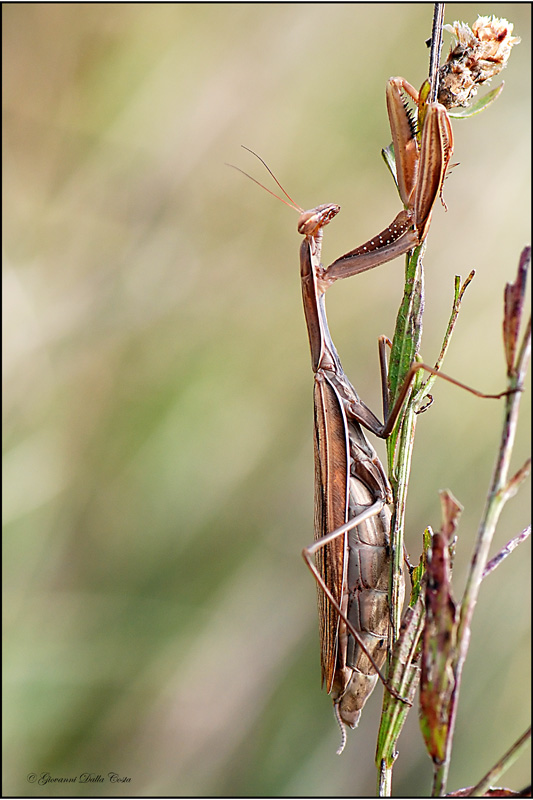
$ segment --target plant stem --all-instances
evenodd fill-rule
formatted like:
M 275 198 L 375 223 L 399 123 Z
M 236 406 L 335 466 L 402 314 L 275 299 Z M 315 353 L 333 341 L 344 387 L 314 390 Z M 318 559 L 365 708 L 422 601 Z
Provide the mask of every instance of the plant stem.
M 528 464 L 521 468 L 512 479 L 508 480 L 510 462 L 517 426 L 522 387 L 529 360 L 531 341 L 531 320 L 529 322 L 515 361 L 515 354 L 520 318 L 523 306 L 525 287 L 525 275 L 529 261 L 530 252 L 526 249 L 522 253 L 516 285 L 507 285 L 505 298 L 504 335 L 508 367 L 508 388 L 513 392 L 505 398 L 505 410 L 499 449 L 483 515 L 478 530 L 477 538 L 461 606 L 457 631 L 457 655 L 453 668 L 455 685 L 450 702 L 449 720 L 446 741 L 446 753 L 444 763 L 439 767 L 434 788 L 434 796 L 445 794 L 462 673 L 469 646 L 471 622 L 488 558 L 489 550 L 498 519 L 506 501 L 512 496 L 528 471 Z M 508 303 L 508 293 L 514 288 L 516 306 L 513 310 Z
M 417 375 L 407 403 L 406 410 L 387 441 L 389 476 L 394 495 L 395 506 L 391 528 L 391 579 L 389 597 L 391 612 L 391 635 L 389 645 L 389 668 L 393 648 L 399 636 L 403 601 L 403 585 L 402 570 L 406 499 L 413 451 L 416 422 L 416 415 L 411 399 L 415 396 L 423 381 Z M 396 396 L 411 365 L 419 354 L 422 332 L 422 319 L 424 304 L 423 256 L 425 252 L 425 241 L 406 257 L 405 284 L 404 293 L 397 318 L 390 361 L 389 378 L 390 407 L 393 407 Z M 390 748 L 385 747 L 381 736 L 389 711 L 388 697 L 385 697 L 377 746 L 378 786 L 378 796 L 390 796 L 392 791 L 392 770 L 395 757 L 394 744 L 389 741 Z M 438 73 L 444 16 L 444 4 L 436 3 L 434 7 L 429 74 L 432 91 L 436 99 L 438 87 Z M 393 729 L 395 743 L 403 723 Z M 387 741 L 387 731 L 383 737 Z
M 389 599 L 391 611 L 391 633 L 389 649 L 389 659 L 399 634 L 403 601 L 403 584 L 402 571 L 406 500 L 414 440 L 416 417 L 412 405 L 408 403 L 407 409 L 400 419 L 387 441 L 389 474 L 395 500 L 395 504 L 391 527 L 391 577 Z M 422 316 L 424 301 L 423 265 L 422 259 L 425 248 L 424 243 L 406 258 L 405 288 L 397 319 L 389 368 L 389 386 L 392 408 L 396 394 L 419 351 L 422 332 Z M 390 796 L 392 788 L 392 770 L 395 757 L 393 747 L 385 748 L 378 737 L 377 755 L 379 775 L 378 780 L 378 796 Z M 382 717 L 386 719 L 388 698 L 384 698 Z M 416 380 L 411 396 L 421 383 Z

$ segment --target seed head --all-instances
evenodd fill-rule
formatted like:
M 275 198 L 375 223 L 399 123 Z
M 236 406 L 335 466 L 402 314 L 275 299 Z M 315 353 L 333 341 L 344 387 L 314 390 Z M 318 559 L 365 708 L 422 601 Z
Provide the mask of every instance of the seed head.
M 447 108 L 458 106 L 467 106 L 475 95 L 479 86 L 496 75 L 506 66 L 512 47 L 520 42 L 520 38 L 512 36 L 513 24 L 502 18 L 479 16 L 471 28 L 465 23 L 456 21 L 452 24 L 443 27 L 455 35 L 457 41 L 452 46 L 446 62 L 439 70 L 439 101 Z

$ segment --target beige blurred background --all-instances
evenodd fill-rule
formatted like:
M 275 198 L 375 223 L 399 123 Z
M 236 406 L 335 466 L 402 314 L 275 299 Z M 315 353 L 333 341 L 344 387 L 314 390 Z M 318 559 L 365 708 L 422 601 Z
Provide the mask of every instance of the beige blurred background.
M 343 211 L 326 232 L 324 259 L 330 261 L 386 226 L 401 207 L 379 150 L 391 140 L 385 106 L 385 81 L 397 73 L 418 86 L 426 76 L 432 7 L 428 4 L 303 4 L 4 5 L 4 643 L 4 795 L 372 795 L 375 791 L 374 751 L 382 691 L 376 690 L 341 759 L 334 754 L 340 740 L 328 697 L 321 690 L 314 586 L 299 553 L 313 539 L 312 377 L 300 295 L 296 214 L 226 166 L 231 161 L 268 183 L 268 174 L 239 144 L 259 151 L 301 206 L 340 202 Z M 446 372 L 487 392 L 505 388 L 501 325 L 503 284 L 513 278 L 521 249 L 530 239 L 530 6 L 480 3 L 448 5 L 447 22 L 492 13 L 510 18 L 523 42 L 512 52 L 501 99 L 479 117 L 454 123 L 456 167 L 445 184 L 448 212 L 437 206 L 428 243 L 424 356 L 431 361 L 438 353 L 451 302 L 454 275 L 475 270 L 446 364 Z M 529 723 L 530 547 L 526 543 L 489 578 L 480 595 L 461 699 L 449 789 L 475 783 Z M 420 418 L 410 494 L 408 549 L 418 559 L 423 526 L 440 524 L 438 489 L 449 487 L 464 505 L 454 582 L 460 594 L 499 439 L 502 406 L 441 384 L 431 411 Z M 348 375 L 369 405 L 379 409 L 378 334 L 391 334 L 402 290 L 402 259 L 332 288 L 327 301 L 332 332 Z M 396 795 L 427 795 L 431 772 L 413 709 L 400 740 L 394 787 Z M 527 485 L 503 514 L 492 553 L 526 525 L 530 515 Z M 36 786 L 26 776 L 45 771 L 58 778 L 102 773 L 105 783 Z M 513 464 L 516 470 L 529 453 L 527 392 Z M 530 780 L 525 757 L 502 780 L 518 789 Z M 110 786 L 108 772 L 132 779 Z

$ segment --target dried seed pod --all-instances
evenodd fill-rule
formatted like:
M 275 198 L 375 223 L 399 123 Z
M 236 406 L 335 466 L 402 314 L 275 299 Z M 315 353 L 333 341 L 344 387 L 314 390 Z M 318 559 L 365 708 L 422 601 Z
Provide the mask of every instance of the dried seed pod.
M 513 24 L 502 18 L 479 16 L 471 28 L 465 23 L 456 21 L 451 25 L 443 26 L 456 36 L 457 41 L 451 48 L 446 62 L 439 70 L 439 102 L 448 109 L 458 106 L 467 106 L 475 95 L 479 86 L 496 75 L 506 66 L 512 47 L 520 42 L 520 38 L 512 36 Z

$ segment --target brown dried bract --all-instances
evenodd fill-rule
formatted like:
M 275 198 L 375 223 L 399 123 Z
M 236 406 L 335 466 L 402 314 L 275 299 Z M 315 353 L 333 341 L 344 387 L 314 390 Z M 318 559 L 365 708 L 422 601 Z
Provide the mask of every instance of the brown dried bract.
M 520 38 L 512 36 L 513 24 L 502 18 L 479 16 L 471 28 L 465 23 L 456 21 L 451 25 L 443 26 L 456 36 L 457 42 L 451 48 L 446 62 L 439 70 L 439 102 L 449 109 L 458 106 L 467 106 L 475 95 L 479 86 L 496 75 L 506 66 L 512 47 L 520 42 Z

